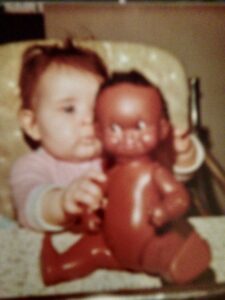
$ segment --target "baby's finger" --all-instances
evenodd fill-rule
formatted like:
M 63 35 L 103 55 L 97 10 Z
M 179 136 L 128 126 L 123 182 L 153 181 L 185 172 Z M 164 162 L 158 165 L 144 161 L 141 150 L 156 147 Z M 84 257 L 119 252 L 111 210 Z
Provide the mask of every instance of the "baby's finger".
M 191 147 L 192 146 L 192 142 L 189 136 L 182 138 L 176 138 L 174 141 L 174 146 L 176 151 L 179 152 L 179 153 L 188 151 Z
M 185 128 L 185 129 L 178 128 L 174 128 L 173 132 L 175 137 L 182 138 L 184 138 L 190 134 L 190 130 Z
M 85 207 L 89 207 L 91 205 L 89 204 L 93 202 L 93 196 L 92 196 L 86 192 L 81 190 L 79 190 L 73 195 L 72 191 L 71 190 L 69 194 L 67 194 L 67 197 L 64 202 L 64 209 L 67 213 L 72 214 L 79 214 L 84 212 Z
M 100 207 L 99 206 L 100 200 L 95 197 L 92 195 L 84 191 L 78 191 L 80 192 L 76 194 L 77 198 L 76 203 L 82 207 L 84 210 L 85 206 L 89 211 L 93 211 Z
M 74 201 L 70 198 L 71 199 L 65 199 L 64 204 L 64 211 L 69 214 L 73 214 L 73 215 L 82 213 L 83 209 L 82 208 L 79 204 L 78 201 Z
M 80 185 L 80 189 L 85 192 L 91 195 L 96 198 L 98 198 L 98 199 L 103 197 L 103 192 L 100 186 L 97 184 L 89 180 L 84 180 Z
M 191 164 L 195 159 L 196 152 L 194 147 L 190 147 L 188 150 L 187 152 L 187 150 L 179 153 L 179 154 L 176 159 L 176 164 L 187 165 L 187 166 Z
M 103 172 L 91 171 L 86 175 L 86 179 L 87 178 L 90 180 L 96 181 L 102 183 L 100 182 L 105 182 L 107 179 L 106 175 Z

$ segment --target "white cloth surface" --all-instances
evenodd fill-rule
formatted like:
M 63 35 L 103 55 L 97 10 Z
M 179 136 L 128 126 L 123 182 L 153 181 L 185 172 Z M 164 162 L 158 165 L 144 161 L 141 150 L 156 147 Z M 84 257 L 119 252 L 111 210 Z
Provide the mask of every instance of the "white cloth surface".
M 0 297 L 10 297 L 46 295 L 71 293 L 98 292 L 117 291 L 121 289 L 138 289 L 161 288 L 161 281 L 156 277 L 148 276 L 144 274 L 133 274 L 126 272 L 99 270 L 84 278 L 48 287 L 45 287 L 40 276 L 39 257 L 43 234 L 30 231 L 26 229 L 22 229 L 17 226 L 13 226 L 5 229 L 0 229 L 0 239 L 1 243 L 0 252 Z M 225 217 L 199 217 L 191 218 L 190 222 L 207 241 L 210 245 L 212 253 L 212 257 L 211 268 L 215 274 L 216 283 L 224 283 L 225 281 L 225 222 Z M 68 233 L 62 233 L 56 235 L 53 241 L 59 251 L 63 251 L 78 238 Z

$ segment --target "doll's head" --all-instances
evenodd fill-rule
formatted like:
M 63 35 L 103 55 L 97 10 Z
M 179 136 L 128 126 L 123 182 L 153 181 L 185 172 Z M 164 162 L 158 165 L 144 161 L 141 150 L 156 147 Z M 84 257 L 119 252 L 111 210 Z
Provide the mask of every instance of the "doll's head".
M 59 159 L 69 161 L 75 161 L 91 159 L 97 156 L 101 153 L 101 142 L 96 138 L 93 120 L 96 95 L 100 85 L 107 77 L 107 71 L 100 57 L 94 52 L 89 50 L 74 46 L 70 40 L 61 46 L 55 45 L 35 45 L 28 48 L 24 54 L 23 58 L 19 84 L 20 86 L 22 103 L 19 117 L 21 126 L 27 137 L 41 146 L 53 156 Z
M 136 158 L 144 156 L 154 150 L 159 145 L 160 141 L 167 137 L 170 129 L 164 102 L 160 91 L 138 72 L 133 71 L 128 73 L 116 73 L 102 85 L 97 96 L 96 109 L 96 118 L 99 133 L 106 151 L 117 158 Z

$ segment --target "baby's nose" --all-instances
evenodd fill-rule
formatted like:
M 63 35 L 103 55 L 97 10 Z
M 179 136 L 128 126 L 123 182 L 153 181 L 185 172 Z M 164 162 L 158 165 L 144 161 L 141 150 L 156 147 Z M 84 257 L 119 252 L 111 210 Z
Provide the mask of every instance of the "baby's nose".
M 81 117 L 81 123 L 85 125 L 87 125 L 88 123 L 88 125 L 93 123 L 93 118 L 94 120 L 93 114 L 86 114 L 82 116 Z

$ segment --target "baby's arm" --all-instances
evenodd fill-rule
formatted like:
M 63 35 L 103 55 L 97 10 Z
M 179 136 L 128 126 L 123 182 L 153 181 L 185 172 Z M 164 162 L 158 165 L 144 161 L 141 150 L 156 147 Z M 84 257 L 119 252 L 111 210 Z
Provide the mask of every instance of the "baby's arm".
M 42 200 L 41 211 L 41 216 L 48 224 L 65 226 L 73 222 L 78 215 L 78 217 L 85 213 L 92 213 L 96 210 L 103 206 L 103 191 L 100 185 L 105 182 L 106 178 L 104 174 L 96 171 L 90 171 L 86 176 L 76 179 L 70 184 L 64 188 L 55 188 L 48 191 L 44 196 Z M 52 199 L 54 199 L 54 207 L 52 204 Z
M 89 204 L 91 196 L 85 196 L 89 192 L 83 192 L 83 195 L 80 194 L 82 189 L 81 186 L 84 179 L 76 179 L 71 185 L 66 188 L 52 183 L 52 168 L 54 171 L 54 167 L 40 153 L 32 153 L 24 156 L 15 163 L 12 169 L 10 181 L 15 205 L 19 222 L 22 226 L 36 230 L 43 231 L 55 231 L 62 230 L 67 223 L 71 220 L 73 214 L 78 213 L 80 207 L 72 204 L 75 200 L 72 196 L 76 186 L 78 188 L 76 194 L 80 201 L 84 203 Z M 99 203 L 98 192 L 99 187 L 97 187 L 90 193 L 97 195 L 97 200 L 92 202 L 91 209 L 93 209 Z M 95 167 L 101 175 L 100 168 Z M 93 175 L 93 177 L 100 176 L 98 175 Z M 85 183 L 85 188 L 91 189 L 93 188 L 87 188 Z M 92 180 L 90 176 L 88 180 Z
M 174 220 L 180 217 L 185 214 L 189 207 L 190 199 L 187 191 L 181 183 L 177 182 L 173 175 L 170 172 L 170 171 L 161 166 L 158 166 L 155 171 L 154 176 L 154 181 L 159 191 L 162 196 L 161 201 L 155 208 L 151 214 L 151 221 L 155 226 L 159 227 L 165 224 L 170 221 Z
M 46 230 L 45 226 L 39 216 L 40 214 L 40 208 L 41 200 L 47 192 L 56 188 L 51 182 L 48 170 L 44 164 L 42 157 L 38 154 L 34 153 L 30 153 L 32 154 L 25 155 L 18 160 L 16 162 L 13 166 L 11 171 L 10 182 L 15 207 L 18 220 L 21 225 L 28 228 L 36 230 Z M 57 230 L 61 229 L 61 227 L 48 226 L 48 230 Z
M 174 135 L 174 147 L 176 155 L 175 159 L 175 163 L 173 167 L 174 174 L 176 178 L 180 181 L 186 181 L 192 178 L 195 172 L 200 168 L 204 161 L 205 155 L 204 149 L 202 145 L 196 136 L 187 132 L 183 132 L 179 130 L 175 130 Z

